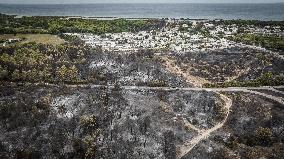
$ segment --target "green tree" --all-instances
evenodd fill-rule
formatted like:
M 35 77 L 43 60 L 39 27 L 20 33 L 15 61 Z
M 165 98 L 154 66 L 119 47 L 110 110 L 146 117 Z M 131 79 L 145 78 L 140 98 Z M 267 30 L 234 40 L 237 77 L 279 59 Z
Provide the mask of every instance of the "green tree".
M 59 69 L 58 67 L 57 74 L 57 75 L 60 81 L 65 81 L 67 76 L 68 76 L 68 70 L 66 66 L 64 65 L 62 65 Z
M 21 74 L 19 70 L 17 69 L 13 71 L 12 75 L 12 79 L 13 81 L 17 81 L 21 79 Z

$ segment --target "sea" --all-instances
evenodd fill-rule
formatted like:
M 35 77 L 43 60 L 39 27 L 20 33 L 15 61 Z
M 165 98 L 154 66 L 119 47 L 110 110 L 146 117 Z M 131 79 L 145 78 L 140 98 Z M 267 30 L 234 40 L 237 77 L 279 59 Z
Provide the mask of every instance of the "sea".
M 0 4 L 0 13 L 10 14 L 14 15 L 25 16 L 73 16 L 96 17 L 105 17 L 128 18 L 178 18 L 201 19 L 234 19 L 257 20 L 269 20 L 284 21 L 284 3 L 262 4 L 193 4 L 189 3 L 183 4 L 140 4 L 116 4 L 112 3 L 110 4 L 27 4 L 23 5 L 15 4 Z

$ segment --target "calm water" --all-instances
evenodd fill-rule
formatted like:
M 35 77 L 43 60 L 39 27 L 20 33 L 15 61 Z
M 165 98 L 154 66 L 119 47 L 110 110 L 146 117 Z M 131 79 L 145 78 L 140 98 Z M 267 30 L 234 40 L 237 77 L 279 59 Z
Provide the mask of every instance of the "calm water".
M 44 16 L 48 15 L 55 16 L 85 16 L 108 17 L 140 18 L 142 17 L 149 18 L 163 18 L 167 17 L 174 18 L 211 19 L 246 19 L 269 20 L 284 20 L 284 3 L 279 3 L 277 4 L 83 4 L 39 5 L 16 5 L 0 4 L 0 11 L 1 13 L 33 16 L 37 15 Z

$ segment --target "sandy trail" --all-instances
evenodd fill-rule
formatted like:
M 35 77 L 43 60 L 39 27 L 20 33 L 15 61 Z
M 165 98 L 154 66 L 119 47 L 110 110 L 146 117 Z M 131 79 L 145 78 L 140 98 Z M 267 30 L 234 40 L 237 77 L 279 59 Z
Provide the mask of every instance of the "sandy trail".
M 190 139 L 187 141 L 182 145 L 178 147 L 178 155 L 177 157 L 178 159 L 181 158 L 187 154 L 200 142 L 210 136 L 211 133 L 221 128 L 226 122 L 229 115 L 230 109 L 232 105 L 232 100 L 224 95 L 220 94 L 221 99 L 225 102 L 224 108 L 225 107 L 227 111 L 225 119 L 220 123 L 219 123 L 212 128 L 210 129 L 204 130 L 200 130 L 198 136 L 192 139 Z
M 177 147 L 178 149 L 177 158 L 179 159 L 186 155 L 187 154 L 198 144 L 203 140 L 207 138 L 211 135 L 212 132 L 216 131 L 221 128 L 225 124 L 230 113 L 230 110 L 232 106 L 232 100 L 226 96 L 222 94 L 218 93 L 219 92 L 243 92 L 253 94 L 255 94 L 266 98 L 277 102 L 283 105 L 284 105 L 284 103 L 283 98 L 279 97 L 275 97 L 275 96 L 259 92 L 255 91 L 256 90 L 260 89 L 264 89 L 278 92 L 278 90 L 273 89 L 275 88 L 265 87 L 259 87 L 261 88 L 256 88 L 253 90 L 249 90 L 244 88 L 228 88 L 212 89 L 214 90 L 207 89 L 207 91 L 211 91 L 216 92 L 220 95 L 221 99 L 225 102 L 224 108 L 225 107 L 227 111 L 225 119 L 220 123 L 219 123 L 212 128 L 207 130 L 200 130 L 198 136 L 192 139 L 190 139 L 184 143 L 184 144 Z M 280 91 L 279 93 L 284 93 Z
M 202 85 L 206 83 L 210 83 L 210 82 L 203 78 L 198 77 L 194 76 L 193 76 L 187 72 L 182 71 L 182 69 L 176 65 L 174 60 L 167 58 L 169 57 L 162 56 L 164 57 L 160 57 L 163 61 L 162 65 L 171 73 L 178 75 L 182 77 L 186 80 L 186 82 L 194 86 L 195 87 L 202 87 Z
M 220 123 L 216 124 L 213 128 L 205 130 L 200 129 L 190 123 L 184 118 L 182 118 L 184 125 L 198 132 L 198 134 L 195 138 L 187 140 L 183 145 L 177 146 L 178 149 L 177 158 L 181 158 L 187 154 L 198 144 L 203 140 L 207 138 L 211 135 L 212 132 L 216 131 L 222 127 L 226 122 L 229 115 L 232 104 L 232 100 L 226 96 L 222 94 L 219 93 L 222 92 L 242 92 L 246 93 L 255 94 L 261 96 L 279 103 L 284 106 L 284 101 L 282 97 L 278 97 L 257 91 L 258 90 L 266 90 L 275 92 L 283 94 L 283 91 L 277 89 L 283 89 L 284 87 L 284 86 L 279 86 L 269 87 L 265 86 L 261 87 L 240 87 L 218 88 L 197 88 L 187 87 L 189 88 L 181 87 L 177 88 L 165 87 L 159 87 L 137 86 L 121 86 L 122 89 L 127 90 L 163 90 L 168 91 L 172 90 L 193 91 L 209 91 L 218 93 L 225 104 L 224 107 L 225 107 L 227 111 L 225 119 Z M 60 85 L 48 83 L 29 83 L 32 85 L 38 85 L 58 87 L 62 87 L 62 86 L 70 88 L 100 88 L 107 87 L 104 85 L 83 84 L 81 85 Z M 164 107 L 165 110 L 171 112 L 170 107 L 166 106 L 168 107 Z M 108 88 L 114 88 L 114 85 L 109 85 Z
M 238 73 L 234 76 L 226 77 L 227 81 L 226 79 L 227 82 L 232 81 L 237 79 L 243 75 L 247 74 L 250 70 L 252 68 L 249 67 L 247 68 L 242 70 L 238 70 Z
M 199 133 L 203 132 L 205 130 L 198 128 L 194 125 L 189 122 L 188 121 L 187 119 L 183 118 L 182 118 L 184 125 L 184 126 L 192 129 L 198 132 Z

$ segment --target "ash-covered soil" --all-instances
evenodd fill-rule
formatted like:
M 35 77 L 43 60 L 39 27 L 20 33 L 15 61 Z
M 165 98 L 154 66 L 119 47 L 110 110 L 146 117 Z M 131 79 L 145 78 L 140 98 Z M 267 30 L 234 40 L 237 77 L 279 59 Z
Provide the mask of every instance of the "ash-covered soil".
M 185 78 L 177 76 L 173 73 L 169 72 L 167 69 L 162 66 L 158 58 L 155 57 L 153 52 L 148 50 L 149 51 L 141 51 L 137 53 L 120 53 L 122 54 L 114 53 L 95 53 L 90 60 L 88 58 L 88 64 L 83 67 L 81 76 L 86 79 L 93 79 L 95 84 L 105 84 L 105 80 L 110 84 L 117 84 L 129 86 L 137 85 L 140 86 L 169 86 L 174 87 L 183 86 L 187 86 L 191 87 L 192 85 L 186 83 Z
M 114 88 L 102 87 L 97 88 L 93 86 L 87 87 L 68 87 L 60 86 L 56 87 L 46 86 L 28 85 L 24 86 L 2 86 L 0 90 L 1 94 L 0 101 L 0 158 L 123 158 L 176 158 L 179 152 L 178 148 L 183 147 L 186 141 L 193 139 L 200 134 L 199 130 L 208 130 L 224 120 L 224 113 L 223 109 L 225 102 L 218 93 L 197 90 L 193 91 L 173 90 L 175 91 L 137 89 L 123 89 L 118 86 Z M 237 156 L 242 157 L 260 150 L 265 157 L 273 155 L 279 158 L 283 155 L 283 106 L 262 97 L 255 95 L 240 93 L 221 93 L 234 101 L 227 121 L 222 128 L 217 130 L 210 135 L 208 139 L 202 140 L 183 158 L 219 158 L 218 155 Z
M 283 105 L 256 95 L 241 93 L 230 93 L 229 95 L 233 100 L 233 105 L 231 109 L 231 112 L 226 122 L 222 128 L 216 131 L 207 139 L 201 142 L 189 153 L 182 158 L 186 159 L 197 158 L 203 159 L 212 158 L 216 159 L 223 158 L 233 159 L 244 158 L 252 159 L 257 158 L 269 158 L 280 159 L 284 157 L 284 147 L 283 143 L 284 137 L 283 131 L 284 127 L 284 112 Z
M 233 47 L 220 50 L 211 51 L 203 52 L 199 52 L 179 54 L 173 54 L 168 58 L 175 60 L 175 64 L 181 68 L 185 72 L 194 76 L 200 77 L 205 79 L 211 82 L 223 82 L 233 80 L 248 80 L 255 79 L 259 77 L 265 73 L 270 72 L 276 75 L 280 75 L 284 73 L 284 61 L 276 55 L 265 51 L 259 50 L 243 47 Z

